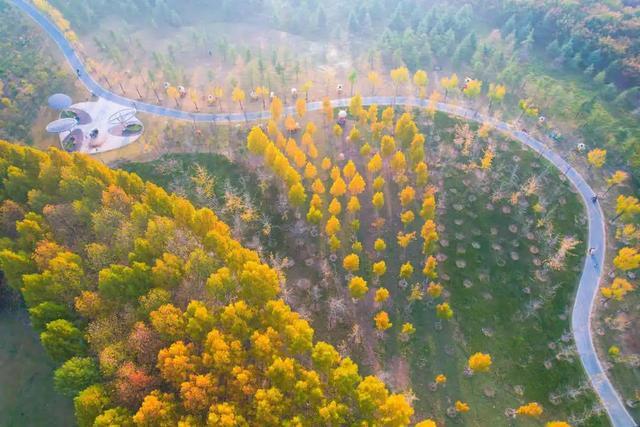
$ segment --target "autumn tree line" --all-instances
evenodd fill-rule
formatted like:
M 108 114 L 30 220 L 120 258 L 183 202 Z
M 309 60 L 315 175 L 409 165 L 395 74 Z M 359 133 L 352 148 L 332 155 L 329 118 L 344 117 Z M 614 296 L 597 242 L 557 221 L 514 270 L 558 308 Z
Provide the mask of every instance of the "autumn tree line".
M 2 243 L 0 265 L 9 286 L 22 294 L 44 347 L 59 366 L 54 375 L 56 389 L 73 398 L 79 426 L 137 425 L 230 426 L 265 425 L 359 425 L 408 426 L 414 411 L 403 395 L 391 394 L 377 377 L 361 377 L 357 365 L 324 342 L 314 342 L 313 328 L 277 296 L 283 277 L 229 235 L 229 229 L 209 208 L 196 209 L 190 202 L 124 171 L 112 170 L 85 155 L 71 155 L 56 149 L 45 152 L 1 142 L 0 151 Z

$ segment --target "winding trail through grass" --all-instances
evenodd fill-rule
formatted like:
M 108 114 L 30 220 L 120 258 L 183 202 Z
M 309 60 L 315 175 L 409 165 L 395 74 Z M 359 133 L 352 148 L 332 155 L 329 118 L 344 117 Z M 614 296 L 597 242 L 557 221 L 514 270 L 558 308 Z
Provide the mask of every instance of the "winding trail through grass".
M 534 150 L 549 161 L 563 174 L 568 178 L 581 195 L 588 217 L 588 248 L 595 248 L 594 254 L 586 256 L 572 311 L 572 332 L 581 361 L 594 389 L 602 402 L 614 427 L 632 427 L 637 426 L 609 379 L 598 357 L 593 341 L 593 332 L 591 328 L 591 315 L 598 292 L 605 255 L 604 250 L 606 246 L 605 219 L 599 202 L 594 203 L 590 200 L 595 193 L 581 175 L 559 155 L 540 141 L 506 123 L 491 117 L 483 116 L 474 110 L 460 106 L 438 102 L 436 110 L 471 121 L 490 124 L 495 128 Z M 15 5 L 31 17 L 57 44 L 81 81 L 94 96 L 98 96 L 128 108 L 134 108 L 138 111 L 170 118 L 198 122 L 231 123 L 255 121 L 270 118 L 270 113 L 266 111 L 241 113 L 193 113 L 143 102 L 139 102 L 116 94 L 104 88 L 88 73 L 82 60 L 58 28 L 44 15 L 26 0 L 11 0 Z M 363 98 L 363 105 L 399 105 L 417 107 L 426 107 L 427 101 L 409 97 L 372 96 Z M 330 102 L 335 107 L 347 107 L 350 99 L 335 99 Z M 312 102 L 307 105 L 307 111 L 322 110 L 322 102 Z M 294 107 L 289 107 L 285 109 L 289 113 L 294 113 Z

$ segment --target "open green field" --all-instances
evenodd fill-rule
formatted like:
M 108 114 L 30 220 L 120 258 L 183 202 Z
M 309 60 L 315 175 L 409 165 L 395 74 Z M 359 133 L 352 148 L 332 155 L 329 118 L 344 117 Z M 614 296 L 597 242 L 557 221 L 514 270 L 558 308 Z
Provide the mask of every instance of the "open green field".
M 26 310 L 22 307 L 0 306 L 0 426 L 6 427 L 25 426 L 41 426 L 64 427 L 76 425 L 71 400 L 60 395 L 53 389 L 53 373 L 55 366 L 40 344 L 39 337 L 30 324 Z
M 581 241 L 587 239 L 583 211 L 578 197 L 555 170 L 516 143 L 498 138 L 494 167 L 486 176 L 461 170 L 448 164 L 438 171 L 443 183 L 443 191 L 438 195 L 445 202 L 437 221 L 443 228 L 440 234 L 441 282 L 450 293 L 456 321 L 436 331 L 433 311 L 416 304 L 409 315 L 418 330 L 429 330 L 430 334 L 417 334 L 408 350 L 414 390 L 425 390 L 437 374 L 444 373 L 449 379 L 446 388 L 417 401 L 417 407 L 430 412 L 438 405 L 443 407 L 460 395 L 465 396 L 473 409 L 468 425 L 486 425 L 491 419 L 493 425 L 506 423 L 506 417 L 495 408 L 516 407 L 526 402 L 535 401 L 543 405 L 547 413 L 567 418 L 572 415 L 585 421 L 583 425 L 607 425 L 606 416 L 588 417 L 597 399 L 589 388 L 578 359 L 571 348 L 570 321 L 571 303 L 583 261 L 584 244 L 580 243 L 571 251 L 562 270 L 545 269 L 545 261 L 553 256 L 560 239 L 570 235 Z M 478 351 L 494 353 L 494 368 L 490 374 L 481 374 L 474 378 L 464 378 L 458 358 L 465 358 Z M 530 178 L 537 176 L 539 189 L 514 205 L 508 196 L 523 189 Z M 447 146 L 453 134 L 439 131 L 440 144 Z M 450 121 L 442 116 L 435 129 L 450 129 Z M 541 214 L 533 211 L 537 202 L 546 208 Z M 538 222 L 542 220 L 549 225 L 543 229 Z M 432 143 L 430 148 L 434 152 L 439 149 Z

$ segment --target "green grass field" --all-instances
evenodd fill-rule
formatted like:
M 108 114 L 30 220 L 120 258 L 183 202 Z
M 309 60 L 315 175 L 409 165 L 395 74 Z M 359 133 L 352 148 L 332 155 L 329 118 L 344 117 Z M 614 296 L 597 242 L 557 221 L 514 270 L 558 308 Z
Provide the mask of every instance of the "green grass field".
M 24 308 L 13 308 L 0 306 L 0 427 L 37 426 L 66 427 L 75 425 L 72 401 L 58 394 L 53 387 L 53 373 L 55 366 L 41 345 L 37 333 L 33 330 L 28 318 L 28 314 Z
M 437 332 L 432 308 L 416 305 L 409 314 L 418 330 L 428 330 L 428 334 L 417 334 L 406 351 L 412 366 L 414 392 L 421 398 L 416 406 L 427 413 L 439 413 L 457 399 L 468 401 L 473 409 L 464 418 L 464 425 L 508 425 L 508 420 L 500 408 L 514 408 L 526 402 L 537 401 L 545 407 L 546 417 L 553 415 L 565 420 L 572 415 L 585 421 L 583 425 L 599 426 L 608 424 L 605 416 L 589 416 L 597 399 L 587 385 L 578 357 L 571 351 L 570 319 L 571 305 L 583 260 L 584 244 L 579 244 L 571 251 L 562 270 L 544 269 L 544 259 L 551 257 L 557 244 L 548 244 L 550 239 L 573 236 L 584 243 L 586 232 L 583 210 L 578 197 L 548 164 L 516 143 L 497 138 L 497 147 L 493 170 L 484 178 L 456 168 L 446 161 L 447 167 L 440 170 L 444 186 L 440 195 L 446 206 L 437 221 L 444 229 L 440 234 L 440 254 L 447 258 L 441 264 L 441 282 L 451 294 L 450 300 L 456 314 L 453 321 Z M 469 379 L 463 375 L 461 361 L 477 351 L 491 353 L 494 361 L 492 372 Z M 530 196 L 521 198 L 515 207 L 508 198 L 513 192 L 520 191 L 531 176 L 538 176 L 539 190 Z M 415 390 L 425 390 L 439 372 L 450 378 L 446 387 L 434 393 L 419 393 Z M 553 226 L 548 236 L 537 225 L 542 218 Z M 441 116 L 437 129 L 451 128 L 450 121 Z M 533 206 L 539 202 L 546 208 L 543 213 L 534 213 Z M 453 136 L 442 131 L 440 135 L 445 145 Z M 505 194 L 499 201 L 492 197 L 497 189 Z

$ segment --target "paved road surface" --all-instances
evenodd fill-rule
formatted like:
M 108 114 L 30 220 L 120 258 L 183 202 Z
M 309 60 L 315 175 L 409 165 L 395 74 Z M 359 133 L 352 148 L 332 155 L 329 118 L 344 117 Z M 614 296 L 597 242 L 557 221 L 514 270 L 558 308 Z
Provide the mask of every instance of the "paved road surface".
M 578 352 L 589 379 L 607 411 L 614 427 L 634 427 L 636 424 L 609 380 L 598 357 L 593 343 L 590 316 L 595 301 L 598 295 L 598 287 L 602 274 L 601 267 L 604 261 L 604 251 L 606 238 L 603 212 L 600 205 L 590 202 L 594 192 L 581 175 L 556 153 L 542 143 L 529 135 L 493 118 L 483 116 L 473 110 L 463 107 L 438 102 L 437 109 L 443 112 L 477 122 L 488 122 L 497 129 L 513 137 L 542 155 L 556 166 L 571 182 L 581 195 L 588 214 L 588 247 L 597 249 L 592 256 L 587 256 L 578 287 L 572 314 L 572 329 Z M 143 112 L 176 119 L 203 122 L 239 122 L 266 119 L 271 115 L 267 112 L 227 113 L 216 114 L 192 113 L 128 99 L 105 89 L 88 73 L 84 65 L 71 45 L 53 23 L 28 2 L 24 0 L 13 0 L 14 4 L 36 21 L 58 45 L 83 84 L 94 94 L 126 107 L 131 107 Z M 413 98 L 376 96 L 363 98 L 363 105 L 406 105 L 418 107 L 426 107 L 426 101 Z M 334 107 L 346 107 L 350 99 L 337 99 L 331 101 Z M 320 110 L 322 106 L 321 102 L 312 102 L 307 105 L 308 111 Z M 294 107 L 287 107 L 287 111 L 292 112 Z

